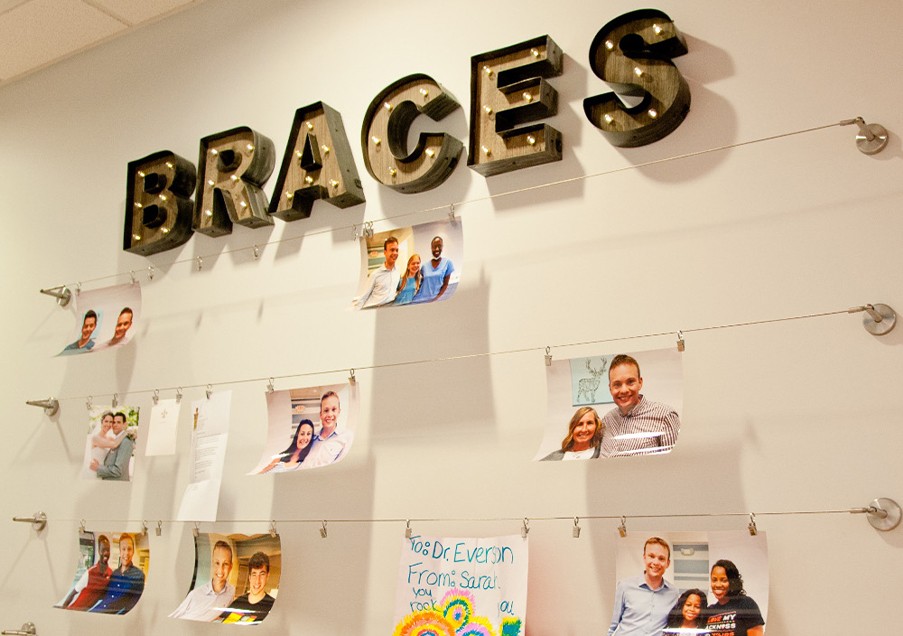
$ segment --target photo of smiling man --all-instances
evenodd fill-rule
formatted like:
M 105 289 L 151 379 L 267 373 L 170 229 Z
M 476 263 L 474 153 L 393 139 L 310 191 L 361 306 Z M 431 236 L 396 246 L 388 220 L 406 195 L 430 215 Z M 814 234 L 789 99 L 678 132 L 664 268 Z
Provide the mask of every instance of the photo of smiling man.
M 79 531 L 79 559 L 72 587 L 64 598 L 54 607 L 77 611 L 120 615 L 128 613 L 139 601 L 143 593 L 150 560 L 150 551 L 146 535 L 123 532 L 101 532 Z
M 248 574 L 247 593 L 235 599 L 228 608 L 221 616 L 223 623 L 255 624 L 264 620 L 272 609 L 276 599 L 267 593 L 267 587 L 270 571 L 270 559 L 264 552 L 258 551 L 251 556 L 248 562 Z
M 353 443 L 358 410 L 358 384 L 345 383 L 319 385 L 267 392 L 266 397 L 268 417 L 268 437 L 257 465 L 249 474 L 276 474 L 323 467 L 337 463 L 346 457 Z
M 270 613 L 277 597 L 281 578 L 282 549 L 280 535 L 271 533 L 255 535 L 199 533 L 195 540 L 195 566 L 189 591 L 180 605 L 169 617 L 203 622 L 253 624 L 259 623 Z
M 330 465 L 343 457 L 353 441 L 353 434 L 348 428 L 337 430 L 341 408 L 340 397 L 336 391 L 330 390 L 323 394 L 320 400 L 320 417 L 321 427 L 319 432 L 313 440 L 313 446 L 305 461 L 308 468 Z
M 126 344 L 131 339 L 131 333 L 129 333 L 134 321 L 134 310 L 129 307 L 125 307 L 120 310 L 112 337 L 108 340 L 99 344 L 95 347 L 95 351 L 100 351 L 109 348 Z
M 109 565 L 111 550 L 110 538 L 103 534 L 99 534 L 97 538 L 96 561 L 94 565 L 87 569 L 82 576 L 78 579 L 65 599 L 57 607 L 81 611 L 88 611 L 102 598 L 106 591 L 112 571 Z M 89 552 L 94 548 L 93 533 L 86 533 L 80 538 L 83 543 L 87 537 Z
M 357 310 L 384 307 L 408 307 L 447 300 L 454 296 L 462 276 L 463 258 L 463 223 L 460 219 L 422 223 L 363 236 L 360 245 L 361 268 L 356 295 L 351 304 Z
M 643 534 L 632 533 L 618 540 L 615 561 L 616 590 L 608 636 L 683 636 L 705 634 L 711 636 L 763 636 L 768 604 L 768 557 L 766 533 L 762 530 L 751 536 L 747 531 L 711 532 L 661 529 Z
M 670 452 L 676 441 L 680 427 L 680 421 L 677 413 L 671 406 L 647 399 L 641 392 L 644 384 L 639 364 L 633 356 L 618 353 L 609 364 L 609 390 L 616 407 L 605 414 L 602 419 L 607 434 L 615 441 L 618 455 L 649 454 Z
M 140 323 L 141 305 L 141 286 L 136 282 L 91 290 L 83 290 L 74 297 L 76 316 L 81 318 L 76 325 L 78 329 L 76 339 L 65 346 L 58 355 L 63 356 L 96 352 L 120 348 L 131 341 L 135 332 L 135 325 Z
M 97 326 L 98 320 L 98 315 L 93 309 L 89 309 L 84 315 L 79 339 L 67 345 L 60 354 L 66 354 L 90 352 L 96 346 L 96 340 L 92 337 Z
M 554 359 L 547 368 L 547 423 L 543 439 L 534 460 L 541 461 L 573 460 L 654 455 L 670 452 L 677 441 L 681 423 L 680 416 L 683 400 L 682 354 L 673 347 L 628 353 L 598 353 L 592 356 L 566 359 Z M 652 397 L 646 395 L 647 387 Z
M 608 632 L 608 636 L 636 636 L 661 635 L 666 625 L 668 614 L 680 595 L 679 590 L 664 576 L 671 564 L 670 557 L 670 546 L 666 540 L 656 536 L 646 539 L 643 549 L 643 558 L 644 570 L 642 575 L 620 580 L 617 584 L 611 624 Z
M 177 609 L 170 614 L 169 618 L 178 618 L 199 621 L 212 621 L 219 617 L 223 608 L 228 606 L 235 597 L 235 586 L 228 582 L 233 565 L 233 548 L 226 540 L 219 539 L 213 546 L 210 562 L 210 578 L 203 584 L 192 589 Z M 196 550 L 201 550 L 205 548 L 197 543 L 201 540 L 200 536 L 196 541 Z M 204 542 L 210 542 L 205 536 Z
M 383 263 L 374 271 L 369 276 L 367 288 L 363 294 L 356 299 L 356 307 L 361 308 L 368 308 L 388 304 L 394 301 L 396 296 L 401 274 L 396 266 L 399 254 L 399 240 L 394 236 L 388 236 L 383 243 Z

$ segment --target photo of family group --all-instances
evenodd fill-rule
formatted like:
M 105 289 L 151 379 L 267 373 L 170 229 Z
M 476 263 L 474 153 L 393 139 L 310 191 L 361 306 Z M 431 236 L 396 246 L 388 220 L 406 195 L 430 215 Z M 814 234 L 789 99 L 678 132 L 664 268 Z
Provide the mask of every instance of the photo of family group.
M 78 319 L 74 340 L 66 345 L 58 355 L 68 355 L 90 353 L 118 347 L 127 344 L 131 339 L 141 311 L 141 290 L 138 282 L 95 290 L 78 292 L 75 296 L 75 312 Z
M 139 407 L 119 405 L 115 407 L 107 405 L 103 406 L 92 405 L 89 409 L 89 417 L 83 465 L 80 476 L 84 479 L 108 481 L 130 481 L 134 471 L 133 457 L 138 435 L 139 415 Z
M 751 537 L 747 532 L 646 532 L 619 539 L 616 568 L 617 582 L 608 636 L 636 634 L 731 636 L 764 636 L 769 594 L 767 542 L 763 531 Z
M 55 607 L 71 610 L 107 614 L 125 614 L 133 608 L 143 593 L 149 566 L 149 548 L 146 534 L 141 533 L 113 532 L 95 532 L 81 531 L 79 535 L 79 549 L 80 555 L 71 589 Z
M 281 538 L 273 534 L 244 535 L 226 535 L 201 533 L 195 539 L 195 567 L 188 593 L 180 605 L 168 617 L 187 620 L 248 625 L 258 624 L 267 618 L 274 605 L 278 592 L 281 573 Z
M 628 353 L 606 353 L 589 357 L 553 360 L 547 371 L 548 415 L 543 439 L 534 460 L 541 461 L 577 460 L 669 453 L 676 443 L 680 429 L 680 414 L 683 403 L 683 387 L 681 354 L 673 348 Z
M 357 293 L 352 305 L 359 309 L 387 306 L 400 306 L 446 300 L 454 294 L 460 279 L 463 260 L 463 241 L 462 220 L 456 219 L 422 224 L 374 234 L 361 242 L 361 275 Z
M 323 467 L 339 462 L 347 455 L 353 443 L 358 410 L 357 384 L 343 384 L 323 385 L 268 392 L 266 396 L 268 416 L 268 429 L 267 440 L 259 463 L 249 474 L 276 473 Z

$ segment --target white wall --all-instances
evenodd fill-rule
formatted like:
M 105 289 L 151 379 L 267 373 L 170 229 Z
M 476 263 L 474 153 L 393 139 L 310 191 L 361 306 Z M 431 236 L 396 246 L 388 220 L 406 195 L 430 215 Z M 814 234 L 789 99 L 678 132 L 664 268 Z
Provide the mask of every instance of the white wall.
M 353 454 L 332 469 L 267 478 L 246 476 L 265 442 L 264 381 L 235 384 L 231 435 L 219 522 L 205 528 L 217 532 L 266 531 L 268 519 L 504 518 L 845 509 L 884 495 L 901 501 L 901 328 L 880 339 L 866 333 L 857 314 L 691 333 L 695 328 L 824 312 L 880 301 L 903 311 L 901 143 L 900 2 L 822 2 L 817 10 L 790 3 L 659 2 L 687 36 L 690 53 L 676 61 L 692 87 L 693 105 L 685 124 L 663 141 L 640 149 L 616 150 L 583 118 L 582 100 L 605 89 L 588 68 L 588 44 L 605 22 L 643 4 L 562 0 L 542 8 L 519 2 L 211 1 L 0 90 L 2 277 L 4 352 L 0 391 L 7 426 L 0 458 L 5 518 L 46 510 L 50 525 L 38 536 L 26 524 L 0 523 L 2 629 L 34 620 L 41 634 L 90 634 L 99 629 L 141 634 L 213 634 L 219 627 L 167 620 L 191 581 L 193 550 L 189 524 L 166 523 L 162 538 L 151 537 L 152 563 L 146 592 L 136 610 L 121 620 L 52 610 L 70 582 L 79 519 L 97 528 L 173 517 L 187 479 L 187 418 L 177 458 L 140 458 L 131 489 L 78 481 L 87 394 L 149 405 L 154 387 L 199 386 L 355 367 L 364 408 Z M 368 202 L 345 211 L 317 202 L 312 219 L 214 239 L 197 235 L 182 248 L 147 259 L 120 251 L 127 162 L 166 148 L 195 161 L 200 137 L 245 124 L 273 138 L 280 160 L 295 109 L 320 99 L 342 112 Z M 550 121 L 565 136 L 562 162 L 486 179 L 461 164 L 444 185 L 426 194 L 400 196 L 367 176 L 358 142 L 363 112 L 378 90 L 408 73 L 428 72 L 465 105 L 440 126 L 467 143 L 470 56 L 549 33 L 566 54 L 558 115 Z M 562 357 L 594 354 L 601 348 L 557 345 L 686 330 L 684 428 L 671 456 L 575 464 L 531 463 L 545 424 L 543 347 Z M 768 635 L 883 632 L 894 621 L 903 556 L 903 532 L 877 533 L 860 515 L 759 516 L 772 560 Z M 391 607 L 403 523 L 333 523 L 325 542 L 312 524 L 282 522 L 284 574 L 276 613 L 258 630 L 263 633 L 385 635 L 392 629 Z M 359 265 L 349 226 L 463 201 L 467 274 L 451 302 L 390 312 L 349 312 Z M 578 541 L 565 520 L 532 522 L 528 629 L 532 636 L 582 636 L 602 633 L 610 616 L 617 520 L 586 521 Z M 37 289 L 144 269 L 150 262 L 159 270 L 153 281 L 143 279 L 144 319 L 133 346 L 105 356 L 53 359 L 76 319 Z M 853 128 L 832 128 L 490 200 L 486 196 L 838 122 L 860 114 L 892 131 L 889 148 L 873 158 L 857 152 Z M 674 531 L 744 529 L 746 518 L 628 519 L 631 532 L 668 525 Z M 417 523 L 422 533 L 481 535 L 516 533 L 518 520 Z M 367 370 L 372 366 L 516 349 L 531 352 Z M 61 415 L 50 420 L 24 400 L 60 396 Z M 673 344 L 673 336 L 622 343 L 625 349 Z M 259 262 L 245 248 L 282 238 L 298 238 L 264 248 Z M 435 220 L 436 212 L 407 216 L 403 224 Z M 315 382 L 343 381 L 340 372 L 315 375 Z M 205 256 L 200 273 L 184 261 Z M 124 283 L 128 275 L 85 285 Z

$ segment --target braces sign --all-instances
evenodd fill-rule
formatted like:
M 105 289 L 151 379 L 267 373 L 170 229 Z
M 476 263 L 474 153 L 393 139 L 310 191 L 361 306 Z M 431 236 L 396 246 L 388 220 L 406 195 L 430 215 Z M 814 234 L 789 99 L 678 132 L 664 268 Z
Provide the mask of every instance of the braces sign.
M 253 228 L 272 225 L 274 216 L 288 222 L 309 217 L 315 202 L 321 200 L 343 209 L 366 201 L 341 115 L 322 101 L 297 109 L 273 193 L 268 201 L 262 189 L 276 167 L 275 147 L 269 138 L 244 126 L 201 138 L 198 165 L 164 149 L 128 164 L 123 250 L 147 256 L 169 250 L 187 242 L 194 230 L 213 237 L 231 233 L 234 223 Z M 670 18 L 659 10 L 643 9 L 621 15 L 601 28 L 588 51 L 591 70 L 616 91 L 585 98 L 583 107 L 587 117 L 615 147 L 635 147 L 650 144 L 667 136 L 683 122 L 690 108 L 690 87 L 670 59 L 687 53 L 686 42 Z M 548 35 L 471 58 L 471 115 L 467 166 L 486 177 L 562 159 L 562 135 L 557 129 L 537 121 L 557 114 L 558 93 L 545 79 L 561 75 L 563 52 Z M 438 122 L 460 107 L 454 96 L 428 75 L 413 74 L 394 82 L 377 95 L 366 110 L 360 135 L 365 167 L 374 181 L 402 193 L 421 193 L 443 184 L 457 167 L 464 143 L 446 133 L 421 133 L 413 150 L 407 144 L 411 124 L 422 114 Z

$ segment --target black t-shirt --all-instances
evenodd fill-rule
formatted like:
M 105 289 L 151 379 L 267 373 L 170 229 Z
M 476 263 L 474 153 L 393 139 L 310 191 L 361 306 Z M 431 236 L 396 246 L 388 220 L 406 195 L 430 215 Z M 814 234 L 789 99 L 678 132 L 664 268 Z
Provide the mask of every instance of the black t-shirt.
M 729 599 L 728 603 L 710 605 L 706 611 L 708 633 L 712 636 L 747 636 L 748 630 L 758 626 L 764 625 L 764 620 L 756 602 L 747 596 L 736 596 Z
M 231 603 L 229 607 L 221 616 L 224 622 L 256 623 L 262 621 L 266 617 L 273 606 L 275 598 L 266 593 L 263 598 L 255 604 L 251 604 L 248 599 L 248 595 L 244 595 L 237 598 Z

